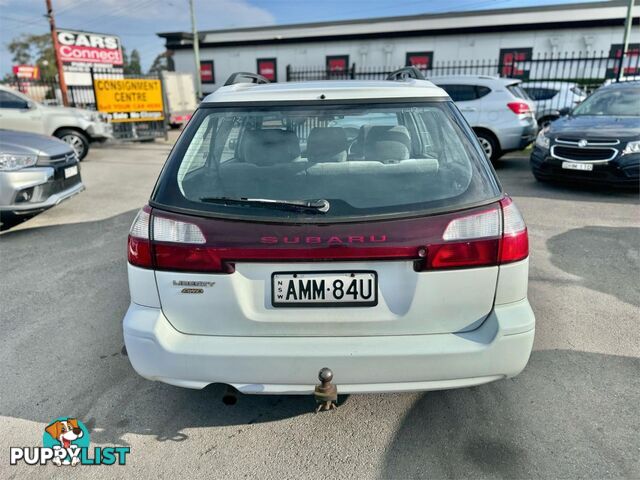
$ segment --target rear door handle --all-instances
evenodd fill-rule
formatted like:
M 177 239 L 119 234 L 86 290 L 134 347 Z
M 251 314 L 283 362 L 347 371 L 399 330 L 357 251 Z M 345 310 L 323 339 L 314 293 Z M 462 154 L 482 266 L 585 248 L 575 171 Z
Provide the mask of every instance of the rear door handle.
M 459 109 L 464 112 L 472 112 L 477 111 L 477 108 L 473 107 L 467 107 Z

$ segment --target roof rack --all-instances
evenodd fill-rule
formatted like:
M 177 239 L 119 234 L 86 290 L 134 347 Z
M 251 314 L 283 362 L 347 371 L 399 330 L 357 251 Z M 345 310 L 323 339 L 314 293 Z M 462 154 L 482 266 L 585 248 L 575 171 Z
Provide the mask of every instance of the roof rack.
M 399 69 L 389 74 L 386 79 L 392 81 L 405 80 L 411 78 L 421 80 L 425 80 L 423 73 L 417 68 L 413 66 L 408 66 Z
M 228 78 L 224 85 L 225 86 L 231 85 L 239 83 L 247 83 L 264 84 L 271 83 L 268 79 L 258 74 L 247 72 L 235 72 Z M 250 79 L 250 82 L 246 82 L 238 81 L 241 79 Z

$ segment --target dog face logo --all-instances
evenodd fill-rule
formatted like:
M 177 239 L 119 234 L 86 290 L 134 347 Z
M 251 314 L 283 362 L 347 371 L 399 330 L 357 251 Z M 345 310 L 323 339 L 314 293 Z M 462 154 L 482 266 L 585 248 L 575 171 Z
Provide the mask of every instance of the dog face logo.
M 43 443 L 45 447 L 49 447 L 55 449 L 64 449 L 68 454 L 63 458 L 57 457 L 52 461 L 57 465 L 76 465 L 81 461 L 78 455 L 80 447 L 88 447 L 89 443 L 89 435 L 88 431 L 82 422 L 74 418 L 60 417 L 48 425 L 43 436 Z

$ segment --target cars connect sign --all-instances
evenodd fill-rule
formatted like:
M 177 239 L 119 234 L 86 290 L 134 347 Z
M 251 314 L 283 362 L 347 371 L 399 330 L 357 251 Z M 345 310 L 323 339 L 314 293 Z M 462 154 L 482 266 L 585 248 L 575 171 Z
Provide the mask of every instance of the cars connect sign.
M 58 51 L 60 58 L 63 63 L 89 63 L 105 65 L 123 65 L 123 58 L 120 39 L 117 36 L 65 30 L 57 30 L 57 35 Z

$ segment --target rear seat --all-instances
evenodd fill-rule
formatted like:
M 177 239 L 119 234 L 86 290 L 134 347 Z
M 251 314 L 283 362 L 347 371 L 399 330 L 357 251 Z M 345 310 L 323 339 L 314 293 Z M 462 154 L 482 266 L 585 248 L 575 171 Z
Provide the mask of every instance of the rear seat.
M 291 199 L 324 197 L 339 198 L 349 192 L 366 203 L 366 199 L 386 195 L 396 195 L 399 190 L 419 200 L 423 195 L 424 181 L 416 182 L 418 174 L 438 174 L 439 162 L 435 159 L 409 159 L 411 144 L 406 128 L 402 126 L 389 127 L 375 126 L 370 128 L 365 143 L 365 160 L 346 161 L 347 141 L 341 128 L 315 128 L 310 132 L 307 148 L 308 162 L 299 160 L 299 144 L 295 133 L 281 130 L 250 131 L 245 134 L 247 145 L 241 145 L 241 151 L 245 162 L 223 163 L 220 167 L 220 178 L 226 195 L 237 196 L 239 192 L 248 197 Z
M 248 130 L 244 133 L 239 150 L 243 162 L 222 163 L 219 170 L 219 176 L 225 196 L 237 196 L 238 192 L 242 192 L 242 196 L 262 198 L 282 198 L 290 187 L 299 183 L 301 177 L 305 175 L 306 162 L 300 162 L 300 148 L 298 138 L 294 132 L 276 129 Z

